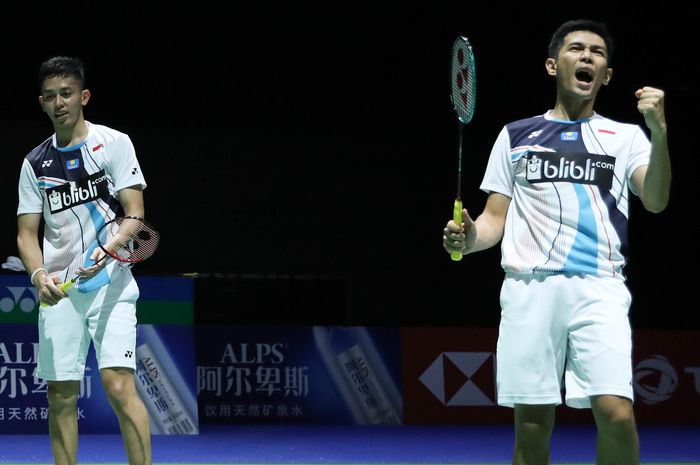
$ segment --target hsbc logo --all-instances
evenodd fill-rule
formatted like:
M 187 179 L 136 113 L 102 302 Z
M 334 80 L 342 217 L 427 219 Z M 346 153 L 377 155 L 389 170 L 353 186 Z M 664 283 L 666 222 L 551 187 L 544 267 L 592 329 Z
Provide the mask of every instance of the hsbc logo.
M 493 352 L 442 352 L 419 377 L 422 384 L 445 406 L 495 406 L 495 375 L 496 361 Z

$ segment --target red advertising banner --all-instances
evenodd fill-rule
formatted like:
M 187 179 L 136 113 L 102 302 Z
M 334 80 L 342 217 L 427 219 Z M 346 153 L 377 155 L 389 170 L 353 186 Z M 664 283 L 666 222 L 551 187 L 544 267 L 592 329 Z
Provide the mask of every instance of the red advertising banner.
M 512 409 L 496 407 L 495 370 L 496 366 L 495 351 L 497 336 L 497 329 L 486 329 L 426 327 L 416 328 L 404 327 L 401 333 L 402 372 L 404 399 L 404 420 L 406 424 L 430 424 L 503 423 L 512 421 Z
M 496 406 L 496 387 L 495 383 L 497 328 L 411 328 L 402 328 L 401 341 L 404 418 L 406 424 L 439 424 L 504 423 L 512 421 L 513 409 Z M 658 423 L 677 424 L 700 423 L 700 331 L 670 331 L 634 330 L 633 335 L 633 382 L 635 393 L 635 410 L 638 423 Z M 586 423 L 594 421 L 590 410 L 569 408 L 561 404 L 557 409 L 557 423 Z
M 700 424 L 700 331 L 682 330 L 657 331 L 653 330 L 635 330 L 633 335 L 635 410 L 638 423 L 693 423 Z

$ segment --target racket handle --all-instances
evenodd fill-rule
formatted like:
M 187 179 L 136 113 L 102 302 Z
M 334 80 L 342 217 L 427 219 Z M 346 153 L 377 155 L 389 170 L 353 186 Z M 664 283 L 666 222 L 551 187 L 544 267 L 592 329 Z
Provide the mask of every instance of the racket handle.
M 75 280 L 70 280 L 68 281 L 63 283 L 59 285 L 58 286 L 58 287 L 61 291 L 66 292 L 75 284 Z M 47 307 L 48 305 L 42 302 L 40 302 L 40 307 L 43 308 Z
M 455 199 L 453 210 L 453 220 L 456 224 L 461 225 L 462 223 L 462 210 L 463 208 L 461 199 Z M 451 252 L 451 257 L 453 261 L 460 261 L 462 258 L 462 253 L 458 251 L 453 251 L 455 252 Z

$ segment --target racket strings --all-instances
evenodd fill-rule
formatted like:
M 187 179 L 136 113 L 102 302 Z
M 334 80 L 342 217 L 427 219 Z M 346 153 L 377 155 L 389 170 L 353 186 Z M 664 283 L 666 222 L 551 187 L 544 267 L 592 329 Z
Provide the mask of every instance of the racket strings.
M 158 233 L 144 225 L 144 228 L 138 232 L 132 242 L 131 253 L 132 261 L 142 261 L 149 257 L 156 251 L 159 241 Z
M 471 77 L 469 76 L 465 78 L 464 75 L 469 74 L 469 70 L 465 69 L 456 71 L 455 77 L 453 81 L 452 91 L 455 104 L 455 108 L 461 120 L 465 122 L 469 121 L 474 111 L 475 101 L 475 86 Z
M 98 236 L 98 240 L 99 244 L 109 255 L 118 260 L 128 262 L 139 262 L 144 260 L 151 256 L 156 250 L 158 246 L 160 237 L 158 232 L 142 220 L 121 218 L 103 227 Z
M 459 37 L 454 43 L 453 48 L 451 70 L 451 95 L 454 108 L 460 121 L 464 124 L 470 122 L 474 112 L 476 97 L 476 86 L 475 63 L 472 49 L 468 40 L 464 37 Z

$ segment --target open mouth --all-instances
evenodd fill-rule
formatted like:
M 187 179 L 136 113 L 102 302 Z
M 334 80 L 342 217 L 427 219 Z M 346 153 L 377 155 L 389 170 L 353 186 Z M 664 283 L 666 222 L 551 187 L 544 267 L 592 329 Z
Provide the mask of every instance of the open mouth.
M 579 81 L 587 83 L 591 83 L 593 80 L 593 74 L 590 70 L 584 69 L 579 69 L 575 74 L 576 79 Z

